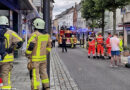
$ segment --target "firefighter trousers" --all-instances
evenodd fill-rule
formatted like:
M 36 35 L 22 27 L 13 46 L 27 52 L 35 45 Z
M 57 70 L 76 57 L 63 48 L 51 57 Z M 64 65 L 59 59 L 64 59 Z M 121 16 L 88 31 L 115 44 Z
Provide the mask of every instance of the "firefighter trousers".
M 88 49 L 88 55 L 89 57 L 92 51 L 93 56 L 95 56 L 95 46 L 89 46 Z
M 98 44 L 97 47 L 97 55 L 100 56 L 100 51 L 101 53 L 101 55 L 104 56 L 104 48 L 102 44 Z
M 31 74 L 32 72 L 31 85 L 31 90 L 39 90 L 40 88 L 40 81 L 42 81 L 42 87 L 46 89 L 44 90 L 50 90 L 49 79 L 48 80 L 47 67 L 47 61 L 43 61 L 39 62 L 32 62 L 32 64 L 33 68 Z
M 0 88 L 0 90 L 2 89 L 3 90 L 11 90 L 11 72 L 13 67 L 13 63 L 7 62 L 6 63 L 2 62 L 1 64 L 0 62 L 0 77 L 2 78 L 3 86 L 4 87 Z

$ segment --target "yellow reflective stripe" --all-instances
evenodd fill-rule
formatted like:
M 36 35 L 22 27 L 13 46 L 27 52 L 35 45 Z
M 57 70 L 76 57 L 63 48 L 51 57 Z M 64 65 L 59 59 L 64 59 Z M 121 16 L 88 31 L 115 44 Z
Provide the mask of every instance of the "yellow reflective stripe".
M 4 36 L 6 37 L 7 41 L 7 43 L 5 47 L 7 48 L 8 47 L 9 47 L 9 41 L 10 35 L 5 33 Z M 8 46 L 7 46 L 7 45 L 8 45 Z
M 13 59 L 8 59 L 10 60 L 6 60 L 0 61 L 1 62 L 13 62 L 15 60 Z
M 28 42 L 30 45 L 30 42 L 38 35 L 35 34 L 33 35 L 32 36 L 29 40 Z
M 26 54 L 31 54 L 32 52 L 33 51 L 26 50 Z
M 50 52 L 51 50 L 51 48 L 45 48 Z
M 3 86 L 2 89 L 7 89 L 11 90 L 11 86 Z
M 44 55 L 42 56 L 33 56 L 31 57 L 36 59 L 39 58 L 46 58 L 48 56 Z
M 33 79 L 34 83 L 33 81 L 34 89 L 39 89 L 37 88 L 40 84 L 40 82 L 37 82 L 36 73 L 36 69 L 33 69 L 33 77 L 34 81 Z
M 9 71 L 8 80 L 8 85 L 11 85 L 11 80 L 10 82 L 11 78 L 10 80 L 11 76 L 11 73 Z
M 5 60 L 0 61 L 1 62 L 12 62 L 14 60 L 14 56 L 12 55 L 7 54 L 4 59 Z
M 36 56 L 40 56 L 40 51 L 41 45 L 41 41 L 38 35 L 37 47 Z M 42 39 L 42 38 L 41 37 L 41 39 Z
M 40 56 L 41 45 L 42 41 L 48 41 L 48 35 L 40 35 L 39 37 L 38 35 L 37 47 L 36 56 Z
M 45 59 L 32 59 L 33 62 L 38 62 L 47 60 L 47 58 L 43 58 Z
M 32 56 L 32 61 L 34 62 L 41 61 L 45 61 L 47 58 L 47 56 L 45 55 L 41 56 Z
M 42 81 L 43 84 L 49 83 L 49 79 L 45 79 L 43 80 Z
M 49 35 L 40 35 L 39 37 L 38 35 L 38 40 L 41 41 L 48 41 L 48 39 Z
M 17 38 L 21 41 L 22 41 L 22 38 L 17 35 L 16 33 L 12 33 L 13 36 Z

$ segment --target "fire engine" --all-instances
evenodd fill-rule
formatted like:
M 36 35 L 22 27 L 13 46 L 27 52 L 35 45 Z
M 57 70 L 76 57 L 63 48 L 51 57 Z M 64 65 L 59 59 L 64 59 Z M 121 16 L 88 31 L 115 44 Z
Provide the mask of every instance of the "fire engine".
M 73 43 L 74 47 L 76 47 L 77 42 L 76 33 L 72 31 L 69 29 L 66 30 L 60 30 L 59 32 L 58 45 L 61 46 L 62 46 L 62 38 L 64 34 L 66 36 L 64 37 L 68 40 L 66 40 L 66 45 L 70 47 L 71 47 Z

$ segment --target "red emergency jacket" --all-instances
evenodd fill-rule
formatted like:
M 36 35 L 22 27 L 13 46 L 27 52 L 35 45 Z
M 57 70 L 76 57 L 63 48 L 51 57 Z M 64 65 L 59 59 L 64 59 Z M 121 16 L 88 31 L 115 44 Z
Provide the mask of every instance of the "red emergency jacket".
M 96 38 L 97 40 L 97 44 L 103 44 L 103 37 L 104 36 L 100 35 Z
M 111 35 L 109 35 L 106 40 L 106 47 L 111 47 L 110 42 Z

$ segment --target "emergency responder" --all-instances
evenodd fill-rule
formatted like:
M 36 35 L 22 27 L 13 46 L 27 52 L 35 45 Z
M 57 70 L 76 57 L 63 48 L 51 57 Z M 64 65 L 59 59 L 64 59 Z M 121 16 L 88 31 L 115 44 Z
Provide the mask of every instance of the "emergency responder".
M 71 48 L 74 48 L 74 35 L 72 35 L 71 40 Z
M 104 39 L 101 33 L 100 32 L 96 38 L 97 44 L 97 58 L 99 59 L 100 58 L 104 59 Z M 101 56 L 100 54 L 101 51 Z
M 108 33 L 108 36 L 106 40 L 106 47 L 109 60 L 110 58 L 111 60 L 111 49 L 110 38 L 112 37 L 111 33 Z
M 95 55 L 95 42 L 96 44 L 95 40 L 95 38 L 96 40 L 95 35 L 93 31 L 90 36 L 88 38 L 88 58 L 90 58 L 91 52 L 92 50 L 93 58 L 95 59 L 96 58 Z
M 121 65 L 121 54 L 123 50 L 123 36 L 121 34 L 119 37 L 120 42 L 119 45 L 120 50 L 119 61 L 119 65 Z
M 31 88 L 31 90 L 39 90 L 40 84 L 40 79 L 41 77 L 42 85 L 43 90 L 45 89 L 46 90 L 50 90 L 49 80 L 47 72 L 47 53 L 51 51 L 51 42 L 50 35 L 46 33 L 45 28 L 45 24 L 44 20 L 43 20 L 40 18 L 36 18 L 35 20 L 34 18 L 32 25 L 33 23 L 34 29 L 34 33 L 32 33 L 30 38 L 29 39 L 27 46 L 26 52 L 26 56 L 30 59 L 30 63 L 32 64 L 28 64 L 31 66 L 27 68 L 30 70 L 32 70 Z
M 11 80 L 10 82 L 12 68 L 13 68 L 14 55 L 13 54 L 15 49 L 20 49 L 18 48 L 22 47 L 23 42 L 21 37 L 20 37 L 13 31 L 9 29 L 9 21 L 7 17 L 5 16 L 0 16 L 0 39 L 3 33 L 4 34 L 5 40 L 6 40 L 4 46 L 5 44 L 5 47 L 6 51 L 4 51 L 4 55 L 3 59 L 0 60 L 0 73 L 2 78 L 3 84 L 3 85 L 0 89 L 1 90 L 1 89 L 4 90 L 11 90 L 12 86 L 11 88 Z M 0 43 L 0 48 L 2 44 L 3 43 Z M 1 50 L 0 53 L 1 55 Z

